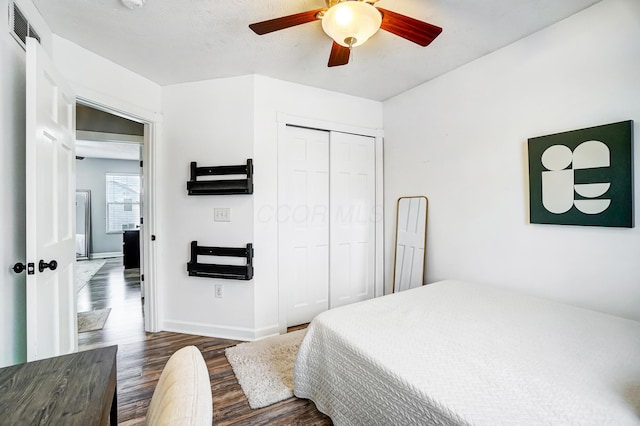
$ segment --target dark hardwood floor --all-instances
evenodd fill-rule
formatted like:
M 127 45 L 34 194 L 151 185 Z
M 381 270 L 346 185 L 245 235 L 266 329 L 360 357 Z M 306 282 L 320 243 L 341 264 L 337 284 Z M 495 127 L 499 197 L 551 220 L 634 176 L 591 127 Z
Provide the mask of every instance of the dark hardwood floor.
M 136 425 L 143 424 L 149 402 L 163 368 L 170 356 L 177 350 L 185 346 L 194 345 L 201 351 L 209 369 L 213 399 L 213 425 L 331 425 L 330 419 L 318 411 L 312 401 L 292 398 L 262 409 L 252 410 L 224 354 L 225 348 L 235 345 L 239 341 L 167 332 L 145 333 L 143 323 L 143 310 L 140 295 L 140 283 L 137 269 L 124 270 L 121 258 L 107 259 L 105 264 L 78 294 L 78 312 L 109 307 L 111 312 L 103 330 L 79 333 L 79 350 L 118 344 L 117 368 L 118 372 L 118 419 L 120 425 Z

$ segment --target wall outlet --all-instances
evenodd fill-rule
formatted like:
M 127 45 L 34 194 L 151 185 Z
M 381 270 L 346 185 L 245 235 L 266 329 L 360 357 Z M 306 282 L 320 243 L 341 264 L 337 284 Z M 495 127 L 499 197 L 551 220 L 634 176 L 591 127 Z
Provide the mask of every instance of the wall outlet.
M 230 222 L 230 208 L 214 208 L 214 221 L 217 222 Z
M 215 284 L 214 288 L 215 294 L 215 298 L 223 298 L 223 285 L 221 284 Z

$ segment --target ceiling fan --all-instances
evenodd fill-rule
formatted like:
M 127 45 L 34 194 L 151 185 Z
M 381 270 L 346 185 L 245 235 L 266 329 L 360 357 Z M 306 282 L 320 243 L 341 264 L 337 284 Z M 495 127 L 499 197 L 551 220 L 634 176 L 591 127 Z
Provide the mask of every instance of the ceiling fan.
M 361 45 L 380 29 L 384 30 L 423 46 L 427 46 L 442 32 L 442 28 L 404 15 L 374 6 L 378 0 L 326 0 L 327 7 L 317 9 L 251 24 L 249 26 L 256 34 L 261 35 L 318 20 L 322 20 L 322 27 L 326 34 L 334 40 L 328 63 L 329 67 L 344 65 L 348 63 L 352 48 Z

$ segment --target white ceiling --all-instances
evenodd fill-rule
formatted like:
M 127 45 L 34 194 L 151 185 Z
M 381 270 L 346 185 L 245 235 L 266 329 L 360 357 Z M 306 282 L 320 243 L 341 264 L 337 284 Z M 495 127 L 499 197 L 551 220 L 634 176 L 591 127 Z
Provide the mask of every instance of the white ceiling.
M 319 0 L 147 0 L 143 8 L 131 10 L 122 5 L 121 0 L 33 0 L 53 32 L 162 85 L 250 74 L 257 74 L 382 101 L 513 42 L 582 10 L 601 0 L 379 0 L 378 6 L 443 27 L 443 33 L 429 46 L 424 48 L 381 30 L 362 46 L 353 49 L 349 65 L 331 68 L 326 67 L 332 42 L 322 31 L 320 20 L 262 36 L 256 35 L 248 28 L 248 24 L 321 7 L 325 4 Z

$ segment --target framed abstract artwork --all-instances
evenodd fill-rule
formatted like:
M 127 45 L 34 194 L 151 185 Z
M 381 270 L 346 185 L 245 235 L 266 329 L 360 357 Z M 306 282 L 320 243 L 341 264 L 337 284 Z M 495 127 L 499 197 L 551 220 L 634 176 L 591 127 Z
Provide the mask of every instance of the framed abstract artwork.
M 633 228 L 633 120 L 620 122 L 528 139 L 530 198 L 530 223 L 577 225 Z

